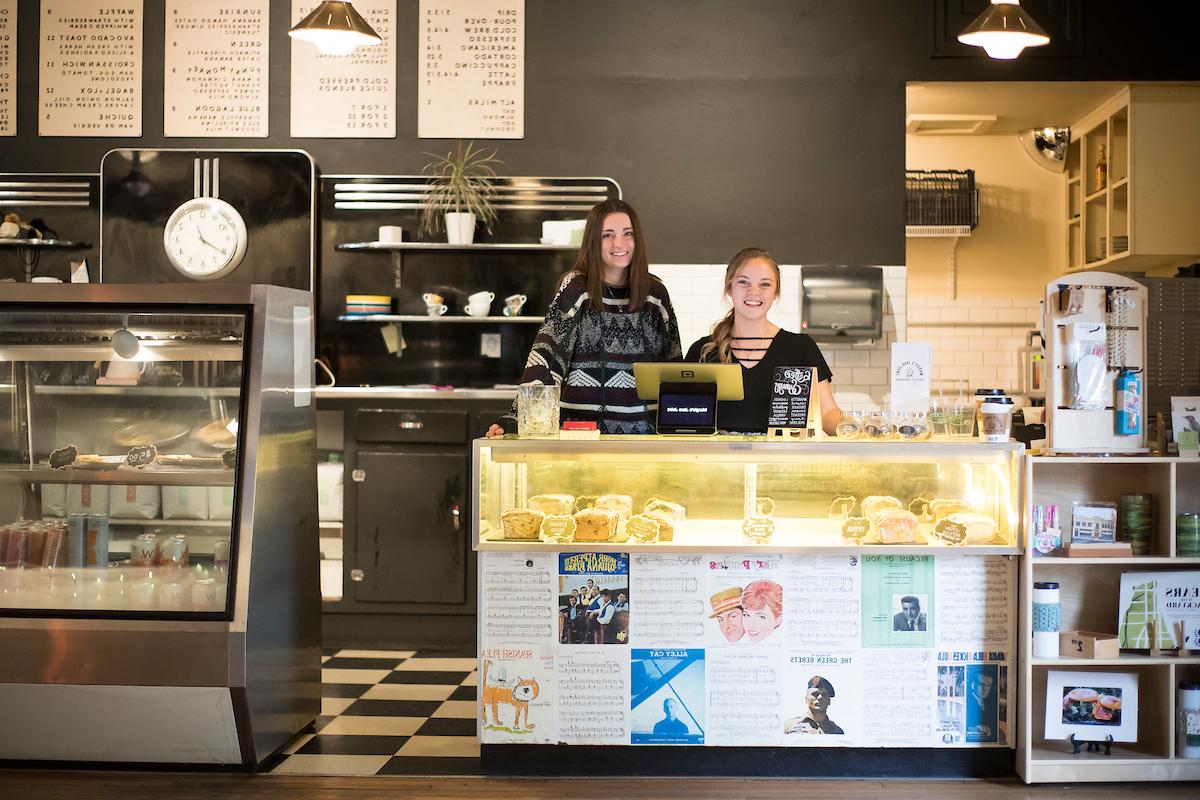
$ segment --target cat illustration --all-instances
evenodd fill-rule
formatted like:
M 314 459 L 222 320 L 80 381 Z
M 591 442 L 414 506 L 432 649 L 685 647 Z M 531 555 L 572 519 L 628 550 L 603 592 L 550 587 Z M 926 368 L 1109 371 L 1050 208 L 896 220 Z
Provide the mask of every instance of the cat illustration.
M 503 727 L 498 712 L 500 703 L 513 706 L 515 710 L 513 730 L 533 730 L 535 725 L 529 722 L 529 704 L 538 697 L 541 688 L 535 678 L 519 678 L 512 682 L 506 680 L 503 669 L 498 679 L 491 678 L 491 660 L 485 660 L 481 689 L 481 722 L 487 726 L 487 708 L 491 707 L 492 724 Z M 521 726 L 521 715 L 524 714 L 525 726 Z

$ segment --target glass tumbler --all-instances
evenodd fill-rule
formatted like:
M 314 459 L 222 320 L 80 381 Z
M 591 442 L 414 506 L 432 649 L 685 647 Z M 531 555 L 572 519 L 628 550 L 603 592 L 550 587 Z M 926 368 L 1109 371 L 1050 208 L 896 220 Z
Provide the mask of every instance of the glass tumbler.
M 931 434 L 935 436 L 948 436 L 950 432 L 949 427 L 949 413 L 950 403 L 944 398 L 941 397 L 931 398 L 931 407 L 928 416 L 928 421 Z
M 518 386 L 517 405 L 517 416 L 518 434 L 522 437 L 553 437 L 558 435 L 560 411 L 559 403 L 560 397 L 560 387 L 553 384 L 528 383 Z
M 950 435 L 954 438 L 972 438 L 975 418 L 975 408 L 973 403 L 964 400 L 949 405 L 947 418 Z

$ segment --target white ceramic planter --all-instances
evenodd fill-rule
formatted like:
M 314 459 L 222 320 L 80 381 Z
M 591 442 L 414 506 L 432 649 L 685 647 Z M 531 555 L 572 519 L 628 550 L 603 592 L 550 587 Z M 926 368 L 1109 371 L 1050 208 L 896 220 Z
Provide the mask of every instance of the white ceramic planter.
M 451 244 L 471 244 L 473 240 L 476 220 L 474 212 L 446 212 L 445 217 L 445 225 L 447 233 L 447 241 Z

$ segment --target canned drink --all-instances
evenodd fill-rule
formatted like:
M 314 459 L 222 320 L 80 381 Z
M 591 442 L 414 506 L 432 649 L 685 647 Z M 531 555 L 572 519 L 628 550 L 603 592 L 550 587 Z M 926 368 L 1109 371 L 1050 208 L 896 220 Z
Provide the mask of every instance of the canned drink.
M 66 562 L 63 566 L 72 567 L 81 567 L 85 566 L 84 556 L 87 521 L 87 514 L 70 514 L 68 517 Z
M 186 536 L 182 534 L 175 534 L 163 540 L 159 548 L 159 565 L 164 567 L 181 569 L 187 566 L 189 562 L 189 550 Z
M 67 524 L 64 520 L 47 529 L 42 557 L 40 562 L 43 567 L 55 568 L 65 566 L 65 551 L 64 543 L 67 538 Z
M 149 567 L 154 565 L 156 558 L 158 546 L 158 537 L 152 531 L 135 536 L 130 545 L 130 562 L 132 566 L 143 567 Z
M 103 568 L 108 566 L 109 545 L 110 541 L 109 519 L 107 514 L 87 515 L 86 524 L 85 566 Z

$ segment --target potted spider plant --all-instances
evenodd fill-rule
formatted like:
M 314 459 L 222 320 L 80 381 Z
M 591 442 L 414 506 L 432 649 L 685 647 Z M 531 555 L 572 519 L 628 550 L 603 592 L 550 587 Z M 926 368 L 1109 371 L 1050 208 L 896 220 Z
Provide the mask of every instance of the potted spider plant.
M 476 222 L 481 222 L 490 233 L 496 214 L 492 201 L 495 192 L 492 180 L 496 175 L 495 167 L 503 165 L 496 157 L 496 151 L 476 147 L 475 143 L 458 141 L 454 150 L 442 156 L 426 152 L 433 160 L 424 167 L 423 174 L 429 178 L 420 227 L 421 233 L 433 233 L 444 224 L 447 234 L 447 241 L 452 244 L 469 244 L 473 241 Z

